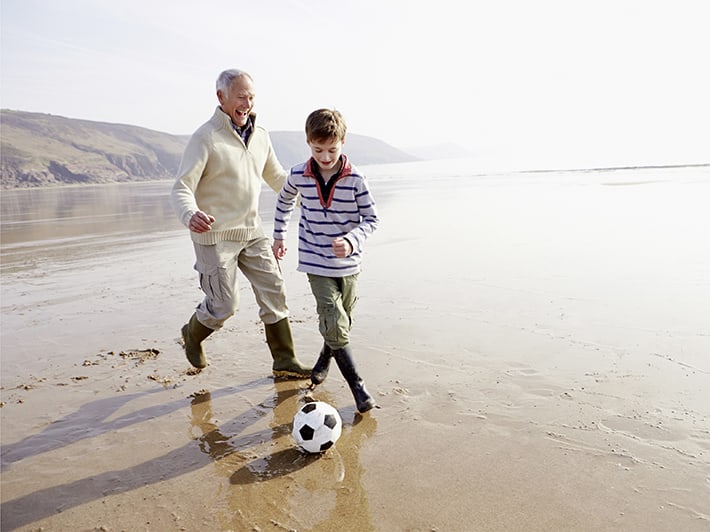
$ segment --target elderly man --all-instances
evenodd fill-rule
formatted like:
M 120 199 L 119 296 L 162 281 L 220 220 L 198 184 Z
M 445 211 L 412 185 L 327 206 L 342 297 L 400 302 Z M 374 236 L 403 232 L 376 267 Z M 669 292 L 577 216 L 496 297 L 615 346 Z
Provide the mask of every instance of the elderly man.
M 259 315 L 265 326 L 266 339 L 273 358 L 273 374 L 277 377 L 308 378 L 312 369 L 303 365 L 295 355 L 285 296 L 284 282 L 272 251 L 270 241 L 262 229 L 258 208 L 262 179 L 276 192 L 280 191 L 287 174 L 277 159 L 267 131 L 256 124 L 253 110 L 255 93 L 253 80 L 249 74 L 238 70 L 225 70 L 217 79 L 216 92 L 219 103 L 213 116 L 192 135 L 185 149 L 171 197 L 175 211 L 182 223 L 189 229 L 196 256 L 195 268 L 205 297 L 182 330 L 186 356 L 193 366 L 201 369 L 207 365 L 202 342 L 234 314 L 238 307 L 237 269 L 241 270 L 251 284 L 260 310 Z

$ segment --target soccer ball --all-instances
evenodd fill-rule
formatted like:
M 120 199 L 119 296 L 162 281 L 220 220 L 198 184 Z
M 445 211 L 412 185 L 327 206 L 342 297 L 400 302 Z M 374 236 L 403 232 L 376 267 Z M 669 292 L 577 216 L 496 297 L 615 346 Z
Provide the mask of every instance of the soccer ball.
M 320 453 L 332 447 L 340 436 L 342 431 L 342 420 L 337 410 L 326 402 L 316 401 L 305 404 L 295 415 L 293 421 L 292 436 L 297 444 L 308 453 Z

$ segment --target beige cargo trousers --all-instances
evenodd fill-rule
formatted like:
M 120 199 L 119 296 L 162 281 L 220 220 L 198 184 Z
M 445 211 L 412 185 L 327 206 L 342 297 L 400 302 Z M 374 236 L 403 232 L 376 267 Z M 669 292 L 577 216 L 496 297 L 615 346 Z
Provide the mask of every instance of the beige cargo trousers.
M 196 309 L 197 318 L 202 324 L 211 329 L 218 330 L 238 310 L 239 302 L 238 269 L 244 275 L 251 285 L 259 310 L 259 316 L 266 325 L 271 325 L 288 316 L 284 281 L 277 262 L 273 254 L 270 241 L 265 235 L 248 241 L 222 241 L 212 245 L 194 244 L 196 260 L 194 268 L 199 274 L 199 282 L 205 297 Z

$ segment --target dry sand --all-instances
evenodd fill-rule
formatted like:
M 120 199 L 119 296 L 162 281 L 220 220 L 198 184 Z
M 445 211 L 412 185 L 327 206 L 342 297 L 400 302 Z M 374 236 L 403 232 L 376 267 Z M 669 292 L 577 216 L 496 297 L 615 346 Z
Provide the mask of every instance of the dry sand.
M 59 249 L 50 260 L 5 267 L 2 282 L 2 530 L 296 530 L 300 531 L 639 530 L 710 530 L 710 251 L 708 247 L 710 180 L 707 168 L 684 172 L 656 171 L 443 179 L 425 192 L 397 180 L 376 189 L 383 223 L 368 247 L 352 341 L 363 376 L 382 408 L 360 417 L 336 367 L 313 395 L 338 407 L 345 425 L 337 446 L 318 458 L 298 452 L 289 435 L 292 417 L 305 396 L 304 383 L 270 379 L 270 361 L 250 289 L 242 282 L 242 308 L 223 330 L 205 341 L 210 366 L 192 376 L 178 341 L 178 330 L 201 297 L 192 268 L 192 250 L 185 233 L 161 233 L 140 242 L 114 242 L 87 253 Z M 312 299 L 304 275 L 295 271 L 295 240 L 284 264 L 293 328 L 301 358 L 313 362 L 320 344 Z

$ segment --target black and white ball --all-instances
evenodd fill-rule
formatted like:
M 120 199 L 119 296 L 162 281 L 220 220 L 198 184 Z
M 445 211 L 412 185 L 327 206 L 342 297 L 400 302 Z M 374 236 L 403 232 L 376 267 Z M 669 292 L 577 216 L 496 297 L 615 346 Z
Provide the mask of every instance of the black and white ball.
M 297 444 L 305 451 L 311 453 L 320 453 L 332 447 L 341 435 L 342 429 L 342 420 L 337 410 L 327 403 L 320 401 L 314 401 L 306 404 L 298 410 L 293 420 L 292 436 Z

